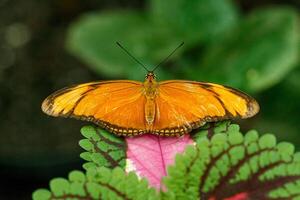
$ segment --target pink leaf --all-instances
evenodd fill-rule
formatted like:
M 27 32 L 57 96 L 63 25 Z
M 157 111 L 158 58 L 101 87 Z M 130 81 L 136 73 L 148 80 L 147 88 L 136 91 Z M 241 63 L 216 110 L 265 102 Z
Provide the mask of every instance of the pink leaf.
M 244 192 L 243 192 L 241 193 L 240 193 L 228 198 L 224 198 L 224 200 L 244 200 L 249 199 L 248 193 Z M 216 198 L 214 197 L 210 197 L 209 200 L 216 200 Z
M 161 137 L 149 134 L 130 138 L 126 138 L 127 144 L 127 157 L 128 161 L 131 165 L 129 168 L 127 165 L 127 171 L 135 170 L 137 174 L 148 179 L 149 183 L 153 186 L 157 188 L 161 188 L 161 178 L 167 175 L 167 165 L 173 164 L 176 153 L 182 153 L 187 145 L 193 144 L 193 141 L 188 134 L 181 137 Z
M 246 192 L 242 192 L 242 193 L 237 194 L 232 197 L 224 199 L 225 200 L 244 200 L 248 199 L 248 194 Z

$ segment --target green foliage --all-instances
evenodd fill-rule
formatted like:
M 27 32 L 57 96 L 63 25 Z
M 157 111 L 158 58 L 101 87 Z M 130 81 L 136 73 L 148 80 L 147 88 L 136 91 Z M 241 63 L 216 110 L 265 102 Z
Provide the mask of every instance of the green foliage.
M 181 78 L 222 83 L 248 91 L 257 92 L 269 88 L 282 80 L 298 63 L 299 37 L 299 24 L 297 12 L 290 7 L 273 7 L 256 10 L 238 21 L 238 10 L 230 0 L 193 0 L 189 1 L 179 0 L 172 1 L 150 0 L 148 8 L 144 14 L 128 10 L 126 11 L 99 13 L 95 12 L 84 16 L 72 26 L 69 33 L 68 48 L 72 53 L 78 56 L 97 72 L 102 75 L 107 75 L 111 77 L 125 77 L 131 79 L 141 79 L 145 74 L 144 70 L 115 45 L 115 41 L 121 41 L 131 52 L 151 69 L 182 41 L 187 43 L 181 51 L 171 58 L 172 68 L 161 67 L 157 73 L 160 80 L 170 78 Z
M 188 147 L 184 154 L 176 156 L 175 165 L 168 168 L 168 176 L 164 178 L 165 190 L 157 194 L 154 189 L 149 187 L 145 179 L 139 180 L 136 174 L 132 172 L 126 175 L 123 169 L 117 167 L 112 169 L 101 167 L 97 161 L 91 160 L 95 167 L 88 167 L 86 174 L 79 171 L 74 171 L 69 174 L 68 180 L 61 178 L 55 178 L 50 181 L 50 190 L 44 189 L 38 189 L 33 194 L 33 200 L 70 199 L 162 199 L 168 200 L 176 199 L 199 199 L 203 200 L 230 199 L 264 199 L 268 200 L 277 199 L 291 199 L 296 200 L 300 198 L 300 153 L 294 153 L 294 147 L 291 143 L 283 142 L 277 143 L 275 136 L 271 134 L 267 134 L 260 136 L 256 131 L 252 130 L 243 135 L 239 130 L 239 126 L 228 122 L 222 122 L 214 124 L 209 124 L 197 133 L 193 135 L 196 145 Z M 90 140 L 81 140 L 86 141 L 95 140 L 99 142 L 102 136 L 101 131 L 90 126 L 82 128 L 82 134 Z M 105 143 L 111 145 L 112 142 L 122 143 L 121 139 L 111 136 L 113 138 L 101 140 Z M 91 150 L 95 146 L 85 142 L 80 142 L 84 149 Z M 100 154 L 104 159 L 104 155 Z
M 41 189 L 37 190 L 33 193 L 33 200 L 48 200 L 81 199 L 91 199 L 124 200 L 130 199 L 135 200 L 154 200 L 158 198 L 157 194 L 154 189 L 149 188 L 147 181 L 145 179 L 139 180 L 137 176 L 133 173 L 126 174 L 121 168 L 115 168 L 111 170 L 101 167 L 103 168 L 91 169 L 87 170 L 86 175 L 82 172 L 78 171 L 72 171 L 69 175 L 69 179 L 59 178 L 55 178 L 50 181 L 50 190 L 45 189 Z
M 162 59 L 161 55 L 166 55 L 179 43 L 177 39 L 175 40 L 166 33 L 160 28 L 153 25 L 147 21 L 146 17 L 138 13 L 131 11 L 123 12 L 105 13 L 93 13 L 85 16 L 79 21 L 71 27 L 68 44 L 70 51 L 77 55 L 90 65 L 90 67 L 97 72 L 109 76 L 139 78 L 144 77 L 145 71 L 118 47 L 115 42 L 119 41 L 144 63 L 151 68 Z M 162 70 L 160 75 L 163 76 Z
M 165 183 L 168 189 L 163 195 L 165 199 L 222 199 L 240 196 L 246 197 L 245 199 L 300 199 L 300 153 L 294 154 L 294 146 L 288 143 L 284 142 L 277 144 L 275 136 L 271 134 L 266 134 L 260 137 L 256 131 L 250 131 L 244 135 L 238 131 L 238 126 L 223 123 L 215 130 L 211 130 L 217 132 L 210 140 L 205 137 L 196 136 L 197 148 L 191 147 L 187 149 L 184 155 L 177 155 L 175 165 L 169 168 L 169 177 L 165 178 Z M 226 133 L 220 133 L 225 130 Z
M 263 107 L 262 113 L 261 111 L 259 118 L 254 125 L 256 129 L 264 131 L 277 132 L 276 137 L 280 140 L 294 141 L 293 142 L 298 151 L 300 150 L 299 130 L 300 128 L 299 117 L 300 105 L 298 99 L 300 99 L 300 67 L 294 69 L 290 75 L 283 81 L 279 84 L 263 93 L 258 100 Z
M 151 69 L 163 59 L 179 44 L 183 41 L 187 44 L 184 48 L 194 46 L 196 41 L 202 42 L 206 42 L 219 35 L 233 25 L 236 20 L 236 13 L 233 5 L 228 0 L 216 0 L 186 1 L 181 0 L 171 1 L 160 1 L 154 0 L 149 2 L 149 8 L 144 15 L 130 10 L 124 11 L 117 11 L 105 13 L 92 13 L 84 16 L 70 28 L 67 46 L 72 53 L 78 56 L 87 63 L 89 67 L 102 75 L 135 79 L 140 79 L 144 77 L 145 71 L 137 64 L 116 46 L 115 42 L 119 41 L 125 45 L 131 52 Z M 160 79 L 173 78 L 177 77 L 170 70 L 160 68 L 157 73 Z M 180 55 L 180 51 L 170 59 L 176 61 L 176 56 Z M 180 15 L 180 21 L 173 16 Z
M 152 0 L 150 3 L 150 13 L 153 21 L 160 25 L 160 27 L 168 27 L 172 35 L 176 35 L 178 39 L 184 40 L 188 46 L 194 46 L 199 42 L 208 42 L 218 37 L 227 30 L 236 24 L 237 18 L 236 7 L 227 0 L 188 0 L 190 1 L 182 0 Z
M 233 86 L 237 86 L 245 90 L 255 92 L 269 87 L 277 83 L 284 78 L 291 69 L 297 66 L 298 58 L 299 39 L 297 13 L 295 10 L 288 8 L 268 8 L 270 9 L 258 10 L 252 13 L 243 20 L 237 28 L 232 31 L 221 40 L 210 45 L 206 50 L 201 63 L 202 68 L 198 70 L 200 75 L 200 73 L 205 74 L 205 78 L 210 81 L 222 83 Z M 199 75 L 193 71 L 190 75 L 195 78 Z
M 231 122 L 229 121 L 221 121 L 223 122 L 209 123 L 204 126 L 202 128 L 196 132 L 197 133 L 192 134 L 192 137 L 195 142 L 197 142 L 205 138 L 211 139 L 212 136 L 216 134 L 222 133 L 226 133 L 229 131 L 239 131 L 240 129 L 239 125 L 235 124 L 231 124 Z
M 126 145 L 123 138 L 118 137 L 103 130 L 92 126 L 86 126 L 81 129 L 82 135 L 86 138 L 79 141 L 79 145 L 87 152 L 80 153 L 80 157 L 87 161 L 83 166 L 86 169 L 93 167 L 93 168 L 98 167 L 102 167 L 102 166 L 110 168 L 120 167 L 123 168 L 125 167 L 126 159 Z

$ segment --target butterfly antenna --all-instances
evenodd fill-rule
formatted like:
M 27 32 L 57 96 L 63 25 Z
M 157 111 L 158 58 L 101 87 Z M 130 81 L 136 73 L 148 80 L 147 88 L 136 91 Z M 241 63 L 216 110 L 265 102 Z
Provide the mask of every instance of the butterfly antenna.
M 184 45 L 184 42 L 183 42 L 175 48 L 168 56 L 155 67 L 152 71 L 153 72 L 160 66 L 168 60 L 178 49 Z
M 124 47 L 118 42 L 115 43 L 123 50 L 134 60 L 139 64 L 148 72 L 149 72 L 149 71 L 145 65 L 138 60 L 136 59 L 138 58 L 136 58 Z

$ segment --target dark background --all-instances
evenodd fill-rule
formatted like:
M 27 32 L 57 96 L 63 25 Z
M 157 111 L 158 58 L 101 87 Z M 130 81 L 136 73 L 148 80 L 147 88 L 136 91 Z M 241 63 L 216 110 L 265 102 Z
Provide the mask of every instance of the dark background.
M 59 176 L 66 176 L 71 169 L 81 169 L 81 161 L 79 157 L 80 149 L 77 142 L 81 137 L 79 131 L 80 127 L 86 123 L 74 120 L 55 118 L 49 117 L 42 113 L 40 107 L 42 100 L 53 91 L 74 83 L 87 82 L 102 79 L 108 79 L 107 77 L 91 70 L 78 58 L 68 52 L 65 47 L 68 28 L 72 22 L 77 20 L 83 13 L 102 10 L 128 9 L 144 10 L 146 5 L 145 1 L 134 0 L 130 1 L 120 0 L 47 0 L 42 1 L 34 0 L 0 0 L 0 126 L 1 130 L 0 151 L 0 199 L 30 199 L 33 191 L 38 188 L 47 187 L 50 179 Z M 257 129 L 264 132 L 277 130 L 279 137 L 300 145 L 299 137 L 289 134 L 291 123 L 286 123 L 279 127 L 271 124 L 282 119 L 290 122 L 300 117 L 293 113 L 299 113 L 299 106 L 291 110 L 287 110 L 284 115 L 277 117 L 274 121 L 270 120 L 262 125 L 258 125 Z M 255 95 L 261 104 L 262 108 L 276 106 L 272 101 L 275 95 L 279 95 L 289 100 L 282 103 L 299 101 L 298 95 L 282 89 L 282 84 L 289 80 L 288 78 L 280 83 Z M 274 0 L 263 0 L 241 1 L 235 1 L 235 3 L 245 15 L 254 9 L 271 5 L 290 5 L 299 11 L 300 5 L 299 0 L 288 0 L 284 1 Z M 243 129 L 255 128 L 256 122 L 264 116 L 268 117 L 274 113 L 260 115 L 248 123 L 243 123 Z

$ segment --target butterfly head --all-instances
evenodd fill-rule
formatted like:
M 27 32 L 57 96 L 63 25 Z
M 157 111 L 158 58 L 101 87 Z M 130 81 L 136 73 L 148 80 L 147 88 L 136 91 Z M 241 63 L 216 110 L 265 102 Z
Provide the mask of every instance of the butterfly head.
M 150 82 L 152 82 L 156 79 L 156 75 L 151 71 L 150 71 L 146 74 L 145 79 L 146 80 Z

